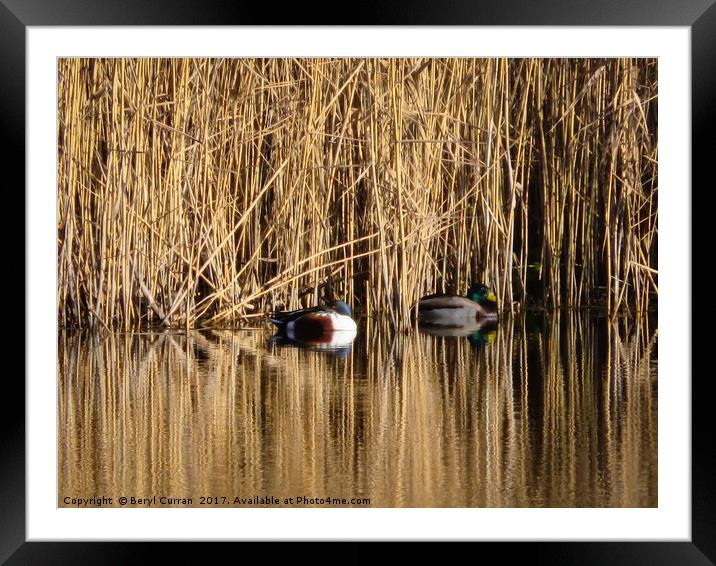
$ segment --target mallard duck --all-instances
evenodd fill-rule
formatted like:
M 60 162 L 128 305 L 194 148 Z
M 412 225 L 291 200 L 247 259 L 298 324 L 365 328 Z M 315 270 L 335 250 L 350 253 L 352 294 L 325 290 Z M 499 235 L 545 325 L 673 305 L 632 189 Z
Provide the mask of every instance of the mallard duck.
M 486 285 L 479 283 L 471 286 L 465 297 L 455 295 L 437 294 L 425 296 L 418 302 L 418 316 L 420 324 L 457 327 L 468 326 L 478 320 L 496 320 L 498 315 L 496 298 Z
M 278 327 L 279 333 L 292 340 L 311 342 L 343 342 L 356 336 L 357 326 L 352 317 L 351 307 L 343 301 L 336 301 L 332 307 L 324 306 L 319 306 L 291 311 L 276 312 L 269 317 L 270 321 Z M 338 336 L 333 336 L 333 333 L 342 333 Z

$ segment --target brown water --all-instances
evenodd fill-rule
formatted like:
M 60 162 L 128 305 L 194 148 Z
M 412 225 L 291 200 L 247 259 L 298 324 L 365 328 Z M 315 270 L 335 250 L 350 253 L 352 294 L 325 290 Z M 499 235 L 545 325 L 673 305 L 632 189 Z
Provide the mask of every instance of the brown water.
M 325 506 L 298 498 L 340 498 L 339 506 L 399 507 L 657 507 L 657 338 L 648 321 L 611 323 L 591 316 L 560 313 L 551 316 L 501 321 L 497 330 L 466 337 L 435 336 L 419 332 L 397 336 L 373 321 L 363 320 L 351 349 L 334 351 L 313 350 L 269 342 L 270 330 L 204 330 L 185 333 L 101 335 L 66 331 L 59 335 L 59 507 L 78 505 L 64 498 L 106 497 L 103 505 L 120 506 L 119 497 L 154 498 L 144 506 Z M 183 502 L 164 504 L 160 497 L 183 498 Z

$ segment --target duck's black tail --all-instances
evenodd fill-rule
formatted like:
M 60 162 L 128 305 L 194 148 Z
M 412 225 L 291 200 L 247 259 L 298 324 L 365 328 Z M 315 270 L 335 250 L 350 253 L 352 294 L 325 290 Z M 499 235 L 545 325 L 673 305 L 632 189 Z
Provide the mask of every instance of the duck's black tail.
M 289 317 L 286 315 L 290 313 L 284 312 L 279 311 L 271 313 L 267 319 L 280 329 L 284 328 L 289 320 Z

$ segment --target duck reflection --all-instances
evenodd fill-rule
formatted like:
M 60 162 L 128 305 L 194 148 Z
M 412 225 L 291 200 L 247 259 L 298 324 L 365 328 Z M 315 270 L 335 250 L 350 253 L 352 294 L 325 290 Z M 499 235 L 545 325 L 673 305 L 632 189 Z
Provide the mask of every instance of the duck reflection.
M 447 326 L 424 323 L 420 324 L 419 330 L 423 333 L 435 336 L 448 337 L 467 337 L 471 344 L 475 346 L 480 346 L 494 342 L 498 326 L 497 320 L 487 320 L 471 321 L 462 325 Z
M 300 339 L 296 337 L 290 337 L 284 333 L 280 332 L 272 336 L 269 340 L 270 343 L 284 346 L 291 346 L 309 350 L 320 351 L 333 354 L 342 357 L 348 356 L 351 351 L 353 343 L 357 334 L 357 330 L 343 330 L 339 331 L 327 331 L 310 339 Z

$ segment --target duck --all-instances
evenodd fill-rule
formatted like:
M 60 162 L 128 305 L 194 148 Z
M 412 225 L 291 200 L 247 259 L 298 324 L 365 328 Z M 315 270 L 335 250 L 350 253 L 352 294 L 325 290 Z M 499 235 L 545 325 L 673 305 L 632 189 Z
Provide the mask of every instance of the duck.
M 319 342 L 333 343 L 337 341 L 342 343 L 355 337 L 357 330 L 357 323 L 353 320 L 351 307 L 345 302 L 340 300 L 334 302 L 332 306 L 318 306 L 291 311 L 282 311 L 276 312 L 269 316 L 269 320 L 276 326 L 280 335 L 292 340 L 307 342 Z M 341 333 L 338 337 L 333 333 Z
M 421 298 L 418 304 L 418 319 L 421 324 L 451 327 L 460 327 L 469 326 L 480 320 L 497 320 L 498 314 L 496 295 L 483 283 L 477 283 L 470 287 L 465 297 L 446 294 L 433 294 Z

